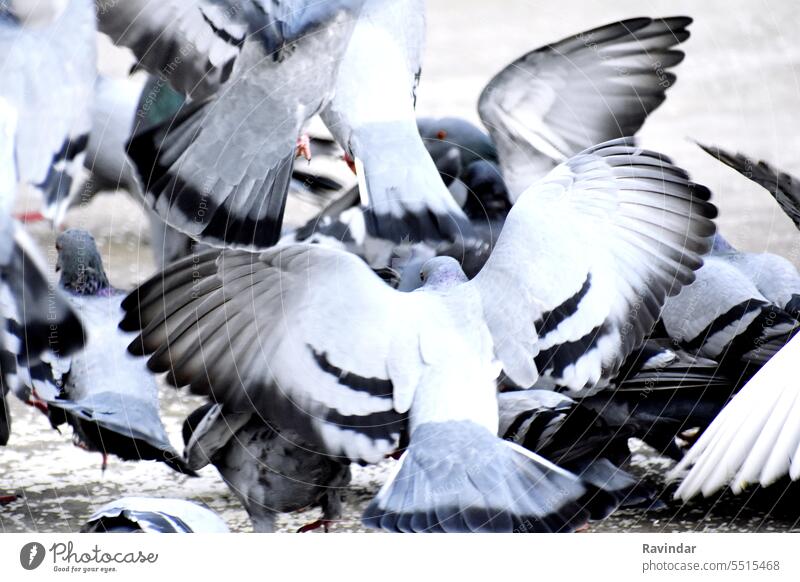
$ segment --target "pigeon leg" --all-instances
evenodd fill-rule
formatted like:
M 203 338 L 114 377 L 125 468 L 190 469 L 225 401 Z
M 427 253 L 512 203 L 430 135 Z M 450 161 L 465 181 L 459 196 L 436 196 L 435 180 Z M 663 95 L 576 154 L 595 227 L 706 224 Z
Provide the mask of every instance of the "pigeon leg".
M 35 388 L 33 388 L 29 397 L 25 404 L 33 407 L 37 409 L 44 414 L 48 414 L 48 407 L 47 402 L 39 397 L 37 393 Z
M 6 505 L 15 501 L 19 498 L 19 496 L 15 494 L 11 494 L 13 495 L 1 495 L 0 498 L 0 506 L 2 506 Z
M 324 533 L 329 533 L 329 526 L 333 524 L 332 520 L 322 518 L 310 523 L 303 526 L 298 529 L 296 533 L 304 533 L 318 529 L 321 527 L 324 528 Z
M 40 211 L 36 210 L 28 211 L 15 214 L 15 218 L 19 221 L 26 224 L 40 222 L 45 220 L 45 218 Z
M 108 462 L 108 454 L 106 453 L 102 453 L 102 455 L 101 472 L 104 474 L 107 468 Z
M 308 133 L 303 133 L 298 137 L 297 144 L 297 151 L 296 156 L 299 157 L 302 155 L 307 161 L 311 160 L 310 139 Z
M 356 165 L 355 167 L 355 162 L 351 156 L 345 152 L 343 156 L 343 159 L 346 163 L 353 174 L 357 174 Z

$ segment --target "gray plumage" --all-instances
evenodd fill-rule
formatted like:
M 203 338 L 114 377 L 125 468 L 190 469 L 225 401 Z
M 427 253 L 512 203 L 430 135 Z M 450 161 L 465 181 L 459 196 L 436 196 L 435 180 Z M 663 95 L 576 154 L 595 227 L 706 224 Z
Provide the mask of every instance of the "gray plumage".
M 588 490 L 578 478 L 553 467 L 539 457 L 497 440 L 496 381 L 502 369 L 519 386 L 530 386 L 543 374 L 577 391 L 615 372 L 652 326 L 665 298 L 691 282 L 715 230 L 708 190 L 693 183 L 665 157 L 636 147 L 631 140 L 618 140 L 592 148 L 569 160 L 527 191 L 513 207 L 490 259 L 470 282 L 454 259 L 439 258 L 423 269 L 425 284 L 413 293 L 396 292 L 375 276 L 361 258 L 317 245 L 287 245 L 257 255 L 233 251 L 211 252 L 177 262 L 125 299 L 123 329 L 143 331 L 130 347 L 135 354 L 151 354 L 148 364 L 153 371 L 169 371 L 168 382 L 214 398 L 235 410 L 255 410 L 278 419 L 332 455 L 374 463 L 396 448 L 407 418 L 411 443 L 403 466 L 420 480 L 406 483 L 407 499 L 390 478 L 368 512 L 368 522 L 395 529 L 433 529 L 436 507 L 421 513 L 429 477 L 412 469 L 441 467 L 439 475 L 470 476 L 465 459 L 495 454 L 501 461 L 492 476 L 504 475 L 529 493 L 488 525 L 511 532 L 510 513 L 530 521 L 533 529 L 553 529 L 552 515 L 562 509 L 588 517 L 580 502 Z M 503 494 L 496 499 L 482 481 L 468 500 L 490 513 L 509 500 Z M 467 511 L 457 485 L 449 489 L 446 480 L 437 507 Z M 539 494 L 556 483 L 561 494 L 543 505 Z M 463 428 L 471 436 L 466 442 L 450 440 Z M 417 439 L 414 432 L 424 429 L 426 439 Z
M 420 74 L 425 32 L 425 8 L 423 0 L 367 0 L 345 51 L 335 85 L 335 94 L 320 115 L 333 135 L 355 162 L 359 175 L 361 200 L 366 208 L 368 229 L 372 235 L 398 242 L 402 240 L 450 240 L 471 235 L 469 221 L 450 195 L 420 137 L 414 111 L 416 86 Z
M 158 389 L 153 375 L 149 373 L 144 363 L 127 353 L 126 348 L 132 336 L 120 332 L 117 326 L 123 294 L 111 287 L 102 265 L 102 261 L 92 236 L 86 231 L 71 229 L 60 234 L 56 242 L 58 253 L 57 269 L 60 274 L 60 286 L 67 292 L 69 301 L 86 328 L 86 344 L 83 350 L 70 357 L 54 356 L 31 368 L 25 381 L 36 398 L 45 401 L 53 426 L 67 421 L 73 428 L 75 443 L 89 450 L 114 454 L 125 460 L 160 460 L 179 472 L 190 473 L 170 443 L 159 414 Z
M 684 53 L 674 47 L 690 37 L 686 27 L 693 21 L 687 16 L 660 19 L 636 18 L 618 22 L 580 33 L 526 54 L 501 71 L 488 83 L 479 100 L 479 113 L 495 144 L 505 180 L 513 201 L 532 183 L 569 157 L 590 146 L 618 137 L 634 135 L 652 111 L 664 101 L 666 90 L 674 84 L 676 77 L 669 69 L 683 61 Z
M 634 431 L 624 425 L 615 425 L 606 421 L 603 414 L 584 407 L 567 396 L 550 391 L 533 389 L 498 393 L 500 426 L 498 434 L 502 437 L 541 455 L 556 464 L 576 474 L 597 488 L 613 496 L 623 506 L 637 506 L 654 501 L 654 491 L 618 466 L 628 455 L 628 439 Z
M 295 431 L 278 429 L 275 425 L 255 414 L 245 413 L 225 413 L 220 405 L 208 404 L 196 410 L 184 422 L 185 459 L 192 469 L 197 470 L 211 463 L 216 467 L 225 482 L 246 509 L 256 532 L 274 532 L 276 515 L 318 506 L 323 510 L 322 521 L 327 532 L 327 523 L 341 518 L 342 491 L 350 482 L 350 470 L 348 465 L 317 451 Z
M 364 0 L 339 0 L 321 3 L 297 0 L 232 2 L 221 0 L 207 0 L 179 7 L 173 1 L 157 7 L 137 27 L 136 10 L 150 10 L 149 2 L 117 3 L 99 18 L 138 32 L 117 37 L 119 43 L 127 43 L 140 57 L 149 51 L 151 39 L 175 44 L 176 50 L 187 44 L 187 38 L 211 39 L 211 45 L 200 41 L 184 60 L 201 59 L 177 72 L 176 88 L 186 90 L 190 72 L 205 71 L 206 54 L 213 64 L 220 40 L 236 50 L 230 71 L 210 97 L 187 104 L 175 118 L 150 131 L 142 132 L 133 139 L 128 152 L 136 167 L 142 193 L 157 213 L 176 229 L 210 244 L 248 248 L 263 248 L 274 244 L 279 236 L 298 138 L 306 122 L 323 108 L 331 98 L 341 58 Z M 153 73 L 158 74 L 158 60 L 144 63 Z M 188 37 L 180 35 L 185 22 L 192 32 Z M 177 10 L 180 15 L 177 27 L 169 17 Z M 220 51 L 221 58 L 227 63 L 227 51 Z
M 718 360 L 730 373 L 750 376 L 777 352 L 800 328 L 798 320 L 785 309 L 800 288 L 794 285 L 782 286 L 779 278 L 772 278 L 768 267 L 761 273 L 762 263 L 770 264 L 775 262 L 796 275 L 794 267 L 776 257 L 772 258 L 730 250 L 707 255 L 694 283 L 682 289 L 678 295 L 667 300 L 662 313 L 662 319 L 667 335 L 685 349 L 702 356 Z

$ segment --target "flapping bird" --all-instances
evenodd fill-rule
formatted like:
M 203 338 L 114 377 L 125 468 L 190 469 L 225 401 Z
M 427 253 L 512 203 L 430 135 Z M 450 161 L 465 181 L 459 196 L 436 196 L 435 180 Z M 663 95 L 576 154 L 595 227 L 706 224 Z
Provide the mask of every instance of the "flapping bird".
M 112 287 L 105 272 L 94 238 L 86 230 L 68 229 L 56 238 L 58 257 L 56 268 L 60 275 L 59 283 L 86 328 L 86 344 L 83 350 L 71 356 L 50 356 L 27 370 L 21 384 L 29 393 L 22 398 L 36 401 L 48 414 L 54 427 L 66 422 L 73 428 L 73 442 L 82 448 L 103 453 L 103 469 L 107 454 L 113 454 L 125 460 L 159 460 L 179 472 L 192 474 L 170 443 L 159 413 L 158 390 L 155 379 L 142 362 L 127 353 L 126 348 L 132 337 L 117 328 L 124 293 Z
M 262 248 L 275 244 L 279 236 L 298 140 L 306 122 L 330 102 L 342 57 L 365 0 L 338 0 L 331 2 L 249 0 L 243 3 L 225 0 L 195 0 L 191 2 L 138 0 L 111 5 L 99 14 L 99 27 L 118 44 L 131 48 L 142 66 L 168 80 L 174 88 L 193 98 L 175 117 L 148 131 L 137 132 L 127 152 L 135 165 L 141 191 L 155 211 L 171 226 L 206 243 L 231 247 Z
M 303 434 L 328 454 L 355 461 L 376 462 L 395 449 L 407 419 L 410 443 L 394 472 L 363 515 L 366 524 L 394 531 L 554 531 L 571 529 L 608 510 L 609 500 L 581 479 L 517 445 L 498 439 L 496 381 L 502 370 L 518 386 L 531 386 L 542 374 L 576 390 L 594 385 L 605 374 L 614 374 L 656 321 L 664 299 L 692 281 L 715 230 L 708 190 L 689 181 L 687 174 L 664 157 L 623 139 L 596 146 L 568 160 L 526 191 L 511 210 L 496 246 L 482 270 L 469 282 L 454 258 L 435 257 L 420 271 L 424 285 L 412 294 L 395 291 L 374 275 L 361 259 L 345 252 L 316 245 L 288 245 L 257 254 L 233 251 L 211 252 L 177 262 L 127 297 L 122 329 L 142 331 L 129 348 L 134 354 L 151 354 L 148 364 L 153 371 L 169 371 L 168 382 L 212 396 L 233 411 L 257 412 Z

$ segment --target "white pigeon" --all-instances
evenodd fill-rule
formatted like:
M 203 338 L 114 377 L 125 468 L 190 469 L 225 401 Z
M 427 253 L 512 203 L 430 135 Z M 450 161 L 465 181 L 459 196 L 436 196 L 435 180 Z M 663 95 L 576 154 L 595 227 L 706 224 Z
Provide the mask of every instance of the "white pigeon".
M 355 255 L 317 245 L 290 245 L 255 254 L 232 251 L 206 253 L 180 261 L 141 286 L 124 301 L 123 329 L 144 331 L 128 348 L 136 354 L 152 354 L 148 365 L 155 371 L 169 371 L 168 382 L 214 398 L 234 411 L 254 410 L 309 436 L 328 454 L 355 461 L 376 462 L 395 449 L 406 418 L 411 444 L 363 517 L 368 525 L 394 531 L 562 531 L 585 523 L 599 494 L 575 476 L 498 437 L 496 381 L 502 370 L 518 386 L 532 386 L 541 374 L 577 391 L 615 372 L 653 326 L 665 298 L 692 281 L 715 231 L 708 189 L 694 184 L 664 156 L 638 148 L 631 140 L 617 140 L 591 148 L 560 165 L 518 199 L 485 267 L 469 282 L 454 258 L 435 257 L 420 270 L 424 285 L 410 294 L 392 290 Z

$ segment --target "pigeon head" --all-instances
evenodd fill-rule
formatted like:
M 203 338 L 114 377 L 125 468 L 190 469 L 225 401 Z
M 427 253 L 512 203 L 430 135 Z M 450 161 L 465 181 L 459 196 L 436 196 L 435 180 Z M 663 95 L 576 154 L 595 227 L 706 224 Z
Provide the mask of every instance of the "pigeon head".
M 468 281 L 468 280 L 457 260 L 448 256 L 439 256 L 428 260 L 422 266 L 420 273 L 420 278 L 425 288 L 434 289 L 445 289 Z
M 65 289 L 73 293 L 81 295 L 95 295 L 102 291 L 110 289 L 110 284 L 103 267 L 102 260 L 94 239 L 92 235 L 86 231 L 78 229 L 68 229 L 58 236 L 55 244 L 58 255 L 56 271 L 60 273 L 60 285 Z

